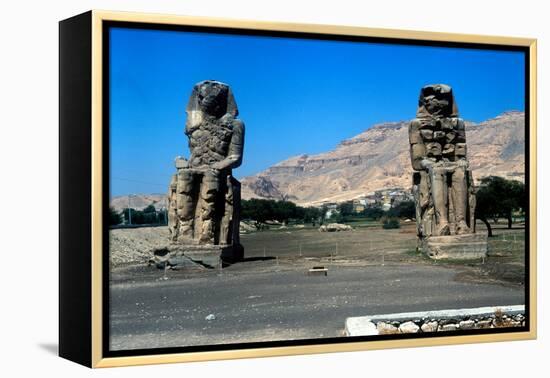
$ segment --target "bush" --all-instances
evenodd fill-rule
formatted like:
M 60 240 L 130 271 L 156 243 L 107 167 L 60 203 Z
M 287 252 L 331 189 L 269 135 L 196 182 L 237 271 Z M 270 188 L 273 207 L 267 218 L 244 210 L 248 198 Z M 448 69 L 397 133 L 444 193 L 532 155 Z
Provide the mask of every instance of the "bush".
M 383 221 L 383 226 L 382 224 L 383 229 L 396 229 L 400 228 L 400 224 L 398 219 L 394 218 L 388 218 Z

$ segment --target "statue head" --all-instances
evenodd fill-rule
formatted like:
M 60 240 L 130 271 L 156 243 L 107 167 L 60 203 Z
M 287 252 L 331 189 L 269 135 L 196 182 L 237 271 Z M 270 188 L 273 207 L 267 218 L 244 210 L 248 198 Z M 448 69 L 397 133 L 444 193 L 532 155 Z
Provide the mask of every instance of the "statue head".
M 208 80 L 197 83 L 194 87 L 186 109 L 187 113 L 199 111 L 215 117 L 219 118 L 228 113 L 235 117 L 238 115 L 238 111 L 233 94 L 230 88 L 227 84 L 217 81 L 211 80 Z
M 458 117 L 458 111 L 452 90 L 450 86 L 443 84 L 430 84 L 432 85 L 427 85 L 422 88 L 420 93 L 417 114 L 419 118 L 427 116 L 446 117 Z

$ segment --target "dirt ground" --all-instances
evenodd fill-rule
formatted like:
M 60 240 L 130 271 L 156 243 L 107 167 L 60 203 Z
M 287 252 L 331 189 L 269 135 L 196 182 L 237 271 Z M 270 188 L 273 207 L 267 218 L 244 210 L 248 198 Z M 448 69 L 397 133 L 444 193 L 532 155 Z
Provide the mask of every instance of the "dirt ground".
M 409 221 L 397 229 L 385 230 L 378 224 L 362 224 L 351 231 L 333 232 L 320 232 L 314 227 L 288 227 L 272 226 L 270 230 L 246 233 L 240 237 L 245 250 L 245 260 L 219 269 L 195 268 L 163 271 L 148 265 L 152 249 L 165 245 L 168 239 L 167 227 L 116 229 L 110 231 L 110 348 L 115 350 L 282 340 L 341 337 L 346 317 L 385 313 L 518 304 L 525 304 L 525 285 L 524 230 L 520 228 L 509 230 L 497 227 L 489 241 L 489 256 L 480 261 L 434 261 L 416 252 L 415 225 Z M 329 270 L 327 276 L 309 276 L 308 268 L 321 265 Z
M 433 261 L 416 252 L 416 239 L 414 223 L 403 223 L 400 229 L 386 230 L 377 225 L 357 227 L 351 231 L 333 232 L 320 232 L 314 227 L 294 228 L 276 228 L 241 235 L 241 242 L 245 249 L 245 261 L 262 260 L 274 260 L 275 265 L 292 267 L 323 264 L 364 266 L 368 265 L 409 264 L 452 266 L 461 270 L 459 277 L 465 280 L 478 282 L 493 281 L 523 286 L 525 279 L 525 232 L 523 228 L 514 228 L 509 230 L 499 225 L 493 230 L 495 236 L 489 239 L 489 252 L 487 258 L 479 261 Z M 145 228 L 117 229 L 110 231 L 110 259 L 112 269 L 137 264 L 146 264 L 151 257 L 151 249 L 167 244 L 168 236 L 167 227 L 143 227 Z M 485 232 L 484 227 L 480 225 L 477 232 Z

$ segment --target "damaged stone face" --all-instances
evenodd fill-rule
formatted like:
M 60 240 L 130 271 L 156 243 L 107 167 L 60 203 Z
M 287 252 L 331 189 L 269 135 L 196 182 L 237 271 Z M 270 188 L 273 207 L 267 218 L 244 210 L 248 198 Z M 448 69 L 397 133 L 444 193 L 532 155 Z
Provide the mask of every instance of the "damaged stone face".
M 218 253 L 223 250 L 229 260 L 237 260 L 242 258 L 243 252 L 239 238 L 240 183 L 232 175 L 232 169 L 241 166 L 244 143 L 244 123 L 237 118 L 238 110 L 232 91 L 228 85 L 220 82 L 207 80 L 196 84 L 193 89 L 186 110 L 187 116 L 185 133 L 189 139 L 189 147 L 191 155 L 188 160 L 180 156 L 175 159 L 176 172 L 172 177 L 169 187 L 168 198 L 169 206 L 168 223 L 171 243 L 185 252 L 186 247 L 199 245 L 220 246 Z
M 421 248 L 431 257 L 436 258 L 441 250 L 430 248 L 430 237 L 469 235 L 475 233 L 475 193 L 472 174 L 468 164 L 464 122 L 459 116 L 457 107 L 451 87 L 443 84 L 426 85 L 421 89 L 416 118 L 409 124 L 409 137 L 411 160 L 414 171 L 413 178 L 413 190 L 416 206 L 417 234 Z M 485 247 L 469 251 L 464 251 L 462 258 L 478 258 L 486 255 L 486 241 Z M 450 237 L 443 245 L 453 246 L 453 241 Z M 463 236 L 459 242 L 467 247 L 468 243 Z

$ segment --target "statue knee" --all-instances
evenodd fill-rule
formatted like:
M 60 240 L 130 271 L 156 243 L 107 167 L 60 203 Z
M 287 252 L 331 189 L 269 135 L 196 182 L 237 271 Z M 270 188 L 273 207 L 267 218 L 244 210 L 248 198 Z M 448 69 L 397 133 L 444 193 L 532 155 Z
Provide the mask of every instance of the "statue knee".
M 186 194 L 177 194 L 177 206 L 176 210 L 178 218 L 185 221 L 193 219 L 194 210 L 195 206 L 195 202 L 192 197 Z
M 193 188 L 193 183 L 194 179 L 193 175 L 190 171 L 183 169 L 182 169 L 178 171 L 176 188 L 177 192 L 181 194 L 185 194 L 185 193 L 189 194 L 192 192 Z
M 216 196 L 220 189 L 220 185 L 219 178 L 213 174 L 209 173 L 204 175 L 201 185 L 201 195 L 202 199 L 208 202 L 213 202 Z

